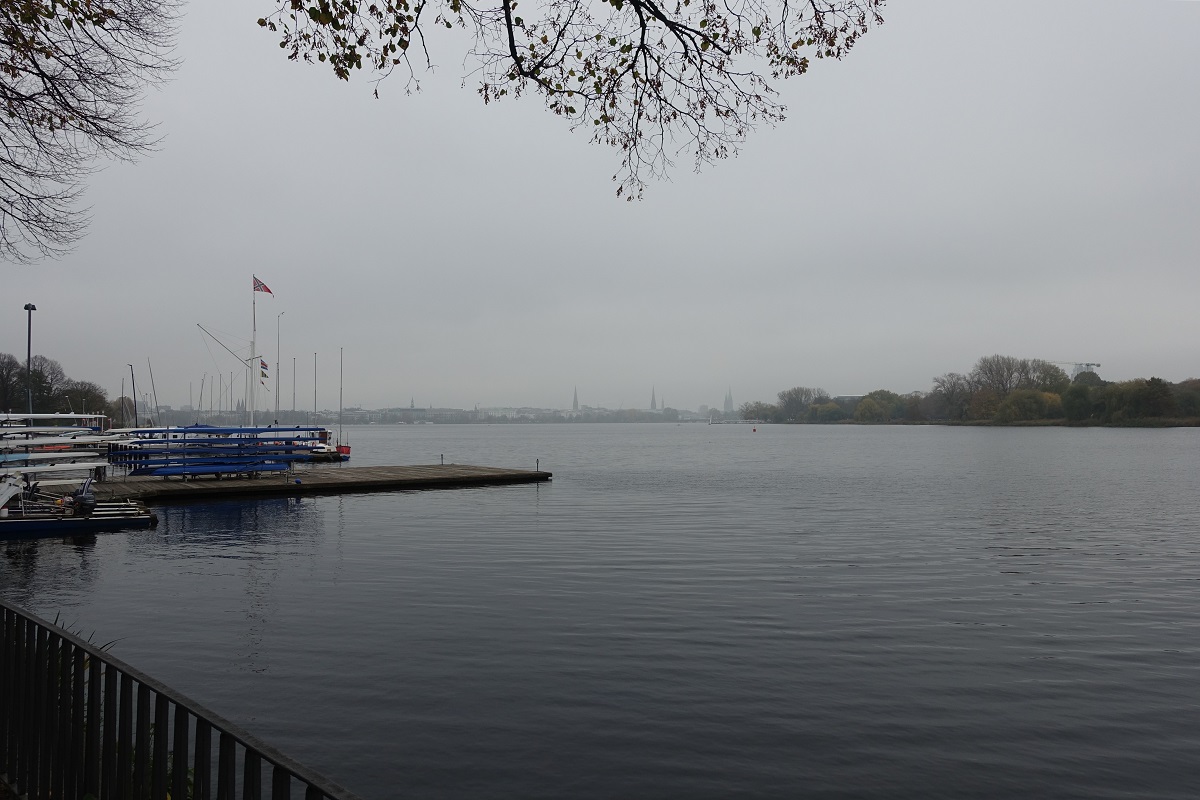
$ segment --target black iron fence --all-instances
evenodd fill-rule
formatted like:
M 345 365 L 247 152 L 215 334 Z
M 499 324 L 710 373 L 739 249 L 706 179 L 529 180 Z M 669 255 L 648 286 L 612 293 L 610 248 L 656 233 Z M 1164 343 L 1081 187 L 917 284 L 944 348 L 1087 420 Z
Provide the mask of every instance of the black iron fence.
M 358 800 L 355 795 L 307 769 L 230 722 L 60 628 L 0 600 L 0 771 L 12 787 L 30 800 L 263 800 L 263 787 L 268 785 L 270 800 L 291 800 L 293 788 L 302 789 L 304 800 Z

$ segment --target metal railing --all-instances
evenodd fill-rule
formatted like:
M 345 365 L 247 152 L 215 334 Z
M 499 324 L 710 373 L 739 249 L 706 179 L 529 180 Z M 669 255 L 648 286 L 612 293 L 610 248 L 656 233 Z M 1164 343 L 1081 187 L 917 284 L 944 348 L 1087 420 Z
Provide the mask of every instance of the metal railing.
M 239 727 L 67 631 L 0 600 L 0 772 L 17 793 L 31 800 L 58 798 L 86 800 L 263 800 L 263 785 L 269 785 L 270 800 L 291 800 L 293 783 L 303 788 L 305 800 L 359 800 L 354 794 L 302 766 Z

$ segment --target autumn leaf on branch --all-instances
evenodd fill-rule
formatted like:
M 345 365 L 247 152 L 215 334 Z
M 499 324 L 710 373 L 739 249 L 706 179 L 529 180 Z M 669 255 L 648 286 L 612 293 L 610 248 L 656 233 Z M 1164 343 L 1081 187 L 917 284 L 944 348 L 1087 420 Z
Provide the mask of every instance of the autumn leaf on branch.
M 640 197 L 647 180 L 665 175 L 679 154 L 688 152 L 696 167 L 732 155 L 756 124 L 782 122 L 786 113 L 771 82 L 806 73 L 813 59 L 841 59 L 872 25 L 881 24 L 884 0 L 835 0 L 799 2 L 788 0 L 608 0 L 543 0 L 527 9 L 514 0 L 498 0 L 499 6 L 478 5 L 464 0 L 285 0 L 258 23 L 279 36 L 279 45 L 290 59 L 326 64 L 344 81 L 356 70 L 372 69 L 381 81 L 399 68 L 407 77 L 409 89 L 417 85 L 418 71 L 432 65 L 426 33 L 430 26 L 461 30 L 468 41 L 468 77 L 478 81 L 478 91 L 485 103 L 533 92 L 542 96 L 549 111 L 566 119 L 572 129 L 585 129 L 594 142 L 610 145 L 622 153 L 617 195 Z

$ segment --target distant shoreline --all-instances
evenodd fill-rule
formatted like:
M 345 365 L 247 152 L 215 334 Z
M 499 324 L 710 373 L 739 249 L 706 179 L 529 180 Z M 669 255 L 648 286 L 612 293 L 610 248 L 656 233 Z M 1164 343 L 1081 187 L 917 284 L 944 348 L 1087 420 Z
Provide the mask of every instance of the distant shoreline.
M 1148 418 L 1122 422 L 1074 421 L 1063 419 L 1045 419 L 1002 422 L 991 420 L 892 420 L 884 422 L 872 422 L 849 419 L 828 422 L 806 421 L 783 422 L 761 421 L 730 421 L 711 423 L 720 425 L 837 426 L 862 426 L 867 427 L 890 426 L 996 427 L 1142 428 L 1169 428 L 1200 427 L 1200 417 L 1187 418 Z M 550 425 L 557 426 L 577 424 L 650 424 L 709 425 L 707 421 L 699 420 L 569 420 L 506 419 L 500 418 L 483 421 L 431 421 L 419 424 L 426 425 Z M 344 427 L 389 427 L 414 426 L 414 423 L 392 422 L 347 422 Z
M 853 420 L 844 420 L 826 423 L 818 422 L 768 423 L 762 424 L 835 425 L 874 426 L 887 425 L 973 427 L 1058 427 L 1081 428 L 1165 428 L 1200 427 L 1200 418 L 1148 418 L 1121 422 L 1075 421 L 1063 419 L 1045 419 L 1002 422 L 991 420 L 893 420 L 886 422 L 864 422 Z

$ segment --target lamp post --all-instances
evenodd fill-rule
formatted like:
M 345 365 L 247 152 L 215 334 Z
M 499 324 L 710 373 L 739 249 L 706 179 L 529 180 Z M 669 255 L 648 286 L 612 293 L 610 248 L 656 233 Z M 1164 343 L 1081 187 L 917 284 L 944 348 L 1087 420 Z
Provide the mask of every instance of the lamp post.
M 36 306 L 31 303 L 26 303 L 23 308 L 28 312 L 27 345 L 27 413 L 32 416 L 33 412 L 31 370 L 31 343 L 32 321 L 32 312 L 36 310 Z

